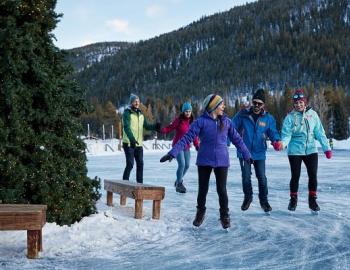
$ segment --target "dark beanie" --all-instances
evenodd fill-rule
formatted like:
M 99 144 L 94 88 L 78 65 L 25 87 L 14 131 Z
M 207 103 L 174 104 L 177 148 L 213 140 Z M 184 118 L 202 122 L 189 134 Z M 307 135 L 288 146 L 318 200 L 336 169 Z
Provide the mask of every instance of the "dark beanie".
M 265 102 L 265 94 L 263 89 L 258 89 L 254 94 L 252 99 L 254 100 L 254 99 L 262 101 L 264 104 Z
M 131 104 L 137 99 L 138 99 L 140 98 L 136 95 L 132 93 L 131 94 L 129 99 L 129 103 Z

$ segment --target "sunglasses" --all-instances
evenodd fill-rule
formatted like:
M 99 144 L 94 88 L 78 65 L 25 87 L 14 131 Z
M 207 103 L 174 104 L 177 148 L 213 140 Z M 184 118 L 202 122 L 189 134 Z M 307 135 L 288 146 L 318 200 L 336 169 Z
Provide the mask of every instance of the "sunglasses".
M 253 105 L 256 106 L 260 107 L 265 103 L 254 101 L 253 101 Z
M 293 96 L 293 100 L 294 99 L 304 98 L 304 94 L 294 94 Z

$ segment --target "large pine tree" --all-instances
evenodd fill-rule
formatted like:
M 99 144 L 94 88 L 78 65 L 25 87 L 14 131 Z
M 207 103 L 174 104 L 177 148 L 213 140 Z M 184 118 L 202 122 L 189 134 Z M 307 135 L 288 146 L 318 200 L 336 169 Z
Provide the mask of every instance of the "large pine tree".
M 100 186 L 98 179 L 91 179 L 87 177 L 85 146 L 79 136 L 81 132 L 80 115 L 87 109 L 83 91 L 73 82 L 67 79 L 67 74 L 71 72 L 64 62 L 64 57 L 61 51 L 53 45 L 53 36 L 51 32 L 55 27 L 59 17 L 54 11 L 56 0 L 1 0 L 0 5 L 0 203 L 25 203 L 48 204 L 48 221 L 54 221 L 60 224 L 70 224 L 96 211 L 95 202 L 100 196 L 99 190 Z

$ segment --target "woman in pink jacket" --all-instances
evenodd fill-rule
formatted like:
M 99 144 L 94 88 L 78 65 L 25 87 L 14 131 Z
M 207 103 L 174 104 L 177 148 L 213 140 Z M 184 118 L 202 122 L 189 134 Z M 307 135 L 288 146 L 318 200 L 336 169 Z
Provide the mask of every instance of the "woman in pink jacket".
M 176 131 L 172 144 L 173 146 L 186 134 L 189 129 L 190 125 L 193 121 L 192 108 L 191 104 L 189 102 L 185 102 L 182 106 L 181 110 L 181 114 L 172 122 L 167 126 L 161 129 L 161 133 L 166 134 L 174 130 Z M 176 179 L 175 183 L 176 191 L 180 193 L 186 193 L 186 189 L 183 183 L 183 178 L 189 167 L 190 161 L 190 145 L 188 144 L 185 149 L 178 154 L 176 158 L 178 163 L 178 166 L 176 174 Z M 199 148 L 199 141 L 197 136 L 193 142 L 197 152 Z

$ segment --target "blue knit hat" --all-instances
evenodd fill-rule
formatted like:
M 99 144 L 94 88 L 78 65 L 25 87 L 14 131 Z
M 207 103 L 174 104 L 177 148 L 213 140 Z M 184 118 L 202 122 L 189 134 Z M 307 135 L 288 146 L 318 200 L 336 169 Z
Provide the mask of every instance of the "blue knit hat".
M 192 111 L 192 108 L 191 103 L 187 102 L 186 102 L 182 105 L 181 112 L 189 111 Z
M 129 104 L 131 104 L 137 99 L 138 99 L 140 98 L 136 95 L 132 93 L 131 93 L 129 101 Z

